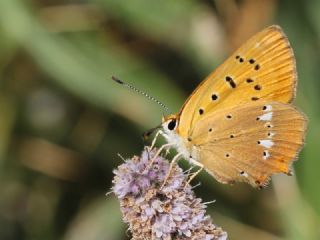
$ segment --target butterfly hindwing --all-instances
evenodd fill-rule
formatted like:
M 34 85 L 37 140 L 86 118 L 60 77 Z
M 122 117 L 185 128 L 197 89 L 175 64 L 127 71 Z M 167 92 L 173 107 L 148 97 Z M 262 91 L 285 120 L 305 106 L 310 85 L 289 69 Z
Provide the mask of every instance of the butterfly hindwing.
M 296 69 L 294 56 L 288 40 L 279 26 L 271 26 L 251 38 L 218 68 L 203 81 L 188 99 L 185 103 L 180 112 L 180 123 L 178 131 L 181 136 L 188 137 L 193 128 L 197 122 L 208 113 L 221 109 L 246 103 L 264 101 L 275 101 L 285 103 L 291 102 L 295 94 L 296 82 Z
M 198 152 L 197 160 L 204 165 L 205 169 L 215 177 L 219 181 L 225 183 L 231 183 L 235 181 L 247 182 L 255 186 L 262 186 L 266 184 L 273 173 L 290 173 L 290 166 L 303 144 L 306 125 L 306 120 L 303 114 L 290 105 L 276 102 L 255 102 L 231 107 L 219 110 L 209 113 L 200 120 L 198 122 L 191 134 L 190 143 L 195 146 Z

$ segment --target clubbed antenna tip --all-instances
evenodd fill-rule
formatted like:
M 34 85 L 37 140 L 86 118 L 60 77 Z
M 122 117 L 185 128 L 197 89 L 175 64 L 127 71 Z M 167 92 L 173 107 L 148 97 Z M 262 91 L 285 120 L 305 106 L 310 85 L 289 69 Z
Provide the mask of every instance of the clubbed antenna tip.
M 124 82 L 114 76 L 112 76 L 112 79 L 116 82 L 120 84 L 124 84 Z

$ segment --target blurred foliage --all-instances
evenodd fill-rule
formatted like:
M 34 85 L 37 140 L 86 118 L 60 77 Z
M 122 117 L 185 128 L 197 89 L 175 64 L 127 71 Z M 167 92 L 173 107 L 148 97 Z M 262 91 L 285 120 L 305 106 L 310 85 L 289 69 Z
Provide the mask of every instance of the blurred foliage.
M 320 73 L 320 2 L 315 0 L 270 0 L 214 1 L 198 0 L 173 1 L 63 0 L 1 0 L 0 8 L 0 239 L 127 239 L 126 228 L 121 220 L 118 204 L 112 195 L 103 196 L 111 186 L 112 170 L 123 161 L 116 154 L 129 157 L 140 152 L 143 145 L 139 135 L 144 131 L 159 124 L 163 111 L 159 106 L 115 84 L 109 77 L 115 75 L 150 93 L 160 99 L 174 111 L 178 110 L 185 98 L 207 74 L 215 68 L 228 54 L 256 32 L 269 25 L 276 23 L 283 27 L 289 38 L 296 55 L 299 78 L 298 96 L 295 102 L 309 117 L 307 143 L 295 165 L 296 177 L 276 176 L 269 188 L 259 191 L 245 185 L 227 186 L 219 184 L 204 172 L 198 178 L 203 184 L 195 190 L 205 200 L 218 200 L 208 208 L 215 222 L 229 232 L 230 239 L 320 239 L 320 194 L 317 184 L 320 179 L 320 149 L 318 145 L 320 141 L 320 84 L 318 80 Z

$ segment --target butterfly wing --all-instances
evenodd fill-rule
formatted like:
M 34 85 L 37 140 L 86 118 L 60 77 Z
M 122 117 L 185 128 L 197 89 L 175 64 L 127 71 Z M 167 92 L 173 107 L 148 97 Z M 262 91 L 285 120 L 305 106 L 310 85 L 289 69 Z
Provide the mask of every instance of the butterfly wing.
M 196 160 L 203 164 L 206 170 L 214 176 L 219 181 L 223 183 L 231 183 L 235 181 L 240 181 L 249 183 L 254 186 L 264 186 L 268 181 L 270 176 L 274 173 L 290 173 L 289 167 L 304 143 L 304 136 L 306 128 L 306 119 L 303 114 L 290 105 L 275 102 L 271 103 L 260 103 L 250 103 L 224 109 L 208 114 L 201 119 L 195 127 L 190 142 L 197 150 Z
M 288 40 L 279 26 L 271 26 L 251 38 L 218 68 L 207 77 L 196 89 L 186 101 L 180 112 L 180 122 L 178 130 L 179 134 L 186 138 L 190 135 L 195 123 L 205 115 L 211 111 L 250 102 L 267 101 L 265 100 L 287 103 L 291 101 L 295 95 L 296 81 L 296 69 L 294 56 Z

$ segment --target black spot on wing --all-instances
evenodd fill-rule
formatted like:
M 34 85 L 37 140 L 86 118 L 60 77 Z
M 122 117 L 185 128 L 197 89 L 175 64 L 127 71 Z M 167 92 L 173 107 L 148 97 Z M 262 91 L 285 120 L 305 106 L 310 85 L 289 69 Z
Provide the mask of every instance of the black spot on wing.
M 226 76 L 225 81 L 226 79 L 226 83 L 227 81 L 232 88 L 236 88 L 236 84 L 233 79 L 232 77 L 228 76 Z
M 254 86 L 254 89 L 258 91 L 261 90 L 262 86 L 261 88 L 261 85 L 258 84 Z
M 216 94 L 212 94 L 211 98 L 212 98 L 213 101 L 216 101 L 218 99 L 218 95 Z

